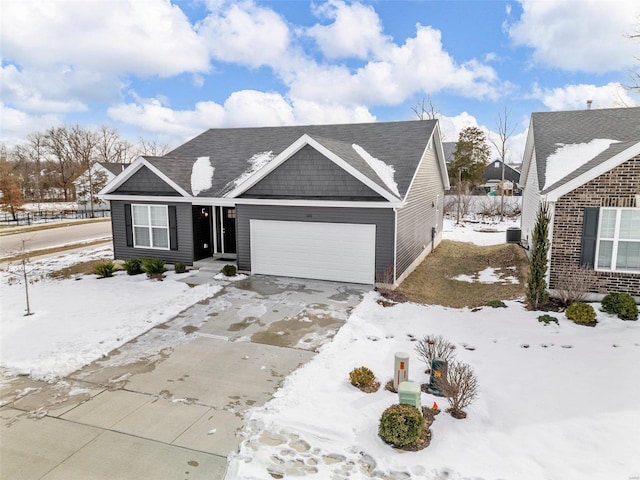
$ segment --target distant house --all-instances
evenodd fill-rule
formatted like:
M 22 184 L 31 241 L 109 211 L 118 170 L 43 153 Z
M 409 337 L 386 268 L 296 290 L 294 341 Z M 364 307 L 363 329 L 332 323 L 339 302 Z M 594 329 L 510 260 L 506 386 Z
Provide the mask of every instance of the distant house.
M 520 177 L 520 172 L 510 165 L 504 162 L 504 182 L 502 176 L 502 168 L 503 162 L 500 160 L 494 160 L 488 164 L 482 176 L 484 183 L 477 188 L 483 193 L 496 192 L 499 196 L 503 188 L 506 195 L 520 195 L 521 191 L 518 185 Z
M 114 253 L 116 258 L 152 257 L 188 264 L 207 257 L 220 256 L 235 258 L 240 270 L 255 273 L 371 284 L 375 282 L 392 284 L 401 282 L 442 239 L 443 193 L 449 186 L 438 120 L 419 121 L 359 124 L 252 128 L 211 129 L 162 157 L 140 157 L 105 187 L 101 193 L 104 199 L 111 201 Z
M 539 205 L 544 201 L 548 203 L 551 215 L 549 288 L 553 291 L 565 285 L 578 267 L 586 268 L 592 298 L 597 299 L 610 292 L 628 292 L 640 300 L 640 108 L 622 108 L 575 111 L 532 113 L 525 150 L 520 185 L 524 188 L 522 214 L 522 232 L 524 243 L 530 245 Z
M 76 193 L 76 201 L 78 205 L 78 211 L 83 213 L 109 210 L 110 206 L 108 201 L 104 201 L 97 196 L 100 191 L 103 187 L 125 169 L 128 164 L 120 163 L 96 162 L 91 168 L 84 172 L 73 182 Z
M 447 167 L 448 168 L 450 164 L 453 160 L 453 155 L 454 153 L 456 148 L 457 142 L 443 142 L 443 149 L 445 160 Z

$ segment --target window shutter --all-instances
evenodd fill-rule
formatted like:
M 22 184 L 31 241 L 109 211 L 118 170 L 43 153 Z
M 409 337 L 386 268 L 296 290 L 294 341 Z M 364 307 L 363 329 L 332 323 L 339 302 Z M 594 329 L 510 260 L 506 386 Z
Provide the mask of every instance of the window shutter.
M 177 220 L 176 206 L 171 206 L 171 204 L 168 208 L 169 225 L 170 247 L 171 250 L 178 250 Z
M 580 262 L 581 266 L 591 268 L 593 269 L 595 264 L 595 256 L 597 241 L 599 214 L 599 207 L 588 207 L 584 209 L 583 226 L 581 245 L 581 251 Z
M 126 203 L 128 204 L 124 204 L 126 238 L 126 243 L 127 247 L 133 247 L 133 236 L 132 219 L 131 204 Z

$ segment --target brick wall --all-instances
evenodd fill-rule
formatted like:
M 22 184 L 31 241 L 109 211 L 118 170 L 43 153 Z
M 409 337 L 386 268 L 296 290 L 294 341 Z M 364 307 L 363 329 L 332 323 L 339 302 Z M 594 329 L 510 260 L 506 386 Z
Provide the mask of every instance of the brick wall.
M 584 207 L 640 207 L 636 203 L 635 196 L 640 194 L 640 154 L 619 166 L 563 196 L 556 202 L 552 246 L 552 257 L 550 267 L 550 289 L 561 288 L 563 277 L 569 268 L 574 268 L 580 264 L 580 250 L 584 211 Z M 590 271 L 590 275 L 594 283 L 592 293 L 605 294 L 611 292 L 620 292 L 629 293 L 636 296 L 640 295 L 640 274 Z

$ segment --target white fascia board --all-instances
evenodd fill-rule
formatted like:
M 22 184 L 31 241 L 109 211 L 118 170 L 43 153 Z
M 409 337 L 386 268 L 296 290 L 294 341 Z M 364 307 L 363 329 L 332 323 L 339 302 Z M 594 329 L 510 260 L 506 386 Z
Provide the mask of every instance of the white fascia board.
M 534 136 L 532 124 L 532 120 L 530 120 L 525 148 L 523 156 L 523 161 L 520 173 L 520 178 L 518 184 L 519 187 L 524 187 L 528 176 L 533 154 L 534 154 Z M 534 172 L 536 174 L 538 173 Z
M 310 207 L 327 207 L 350 208 L 378 208 L 382 209 L 397 208 L 401 208 L 406 204 L 398 199 L 394 202 L 385 202 L 381 201 L 375 202 L 358 201 L 322 200 L 309 200 L 297 199 L 293 200 L 248 198 L 235 198 L 234 203 L 240 205 L 254 205 L 277 206 Z
M 143 202 L 182 203 L 189 203 L 194 205 L 211 206 L 235 206 L 237 202 L 233 199 L 206 197 L 195 197 L 191 196 L 187 197 L 171 196 L 138 195 L 122 194 L 107 194 L 100 197 L 106 200 L 127 201 L 135 203 Z
M 102 198 L 112 190 L 116 189 L 129 179 L 144 166 L 145 166 L 180 194 L 184 197 L 191 197 L 191 194 L 187 192 L 149 162 L 142 156 L 139 157 L 128 167 L 111 182 L 109 182 L 99 193 L 97 197 Z
M 305 133 L 270 162 L 252 175 L 230 192 L 224 196 L 228 198 L 235 198 L 243 193 L 253 186 L 282 164 L 306 145 L 311 146 L 344 170 L 350 174 L 390 202 L 396 202 L 400 200 L 397 197 L 378 185 L 321 144 Z
M 640 141 L 625 150 L 619 153 L 572 180 L 551 191 L 547 192 L 546 196 L 548 201 L 553 202 L 557 201 L 560 197 L 572 191 L 590 181 L 602 175 L 632 158 L 640 154 Z

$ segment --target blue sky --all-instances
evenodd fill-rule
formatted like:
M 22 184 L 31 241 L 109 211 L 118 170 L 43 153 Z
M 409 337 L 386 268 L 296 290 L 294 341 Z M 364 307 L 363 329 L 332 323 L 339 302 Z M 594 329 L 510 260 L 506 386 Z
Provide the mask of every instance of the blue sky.
M 594 108 L 638 105 L 640 99 L 624 89 L 631 70 L 639 70 L 640 43 L 624 36 L 640 30 L 640 3 L 628 1 L 555 0 L 485 1 L 330 1 L 120 0 L 3 0 L 0 38 L 2 51 L 0 141 L 12 147 L 32 132 L 63 124 L 109 125 L 134 142 L 140 137 L 176 146 L 210 127 L 221 127 L 406 120 L 416 118 L 411 108 L 424 99 L 430 100 L 439 114 L 446 140 L 455 141 L 461 128 L 476 124 L 494 136 L 498 114 L 506 109 L 515 132 L 510 142 L 511 160 L 517 161 L 522 152 L 529 115 L 533 111 L 581 109 L 592 99 Z

